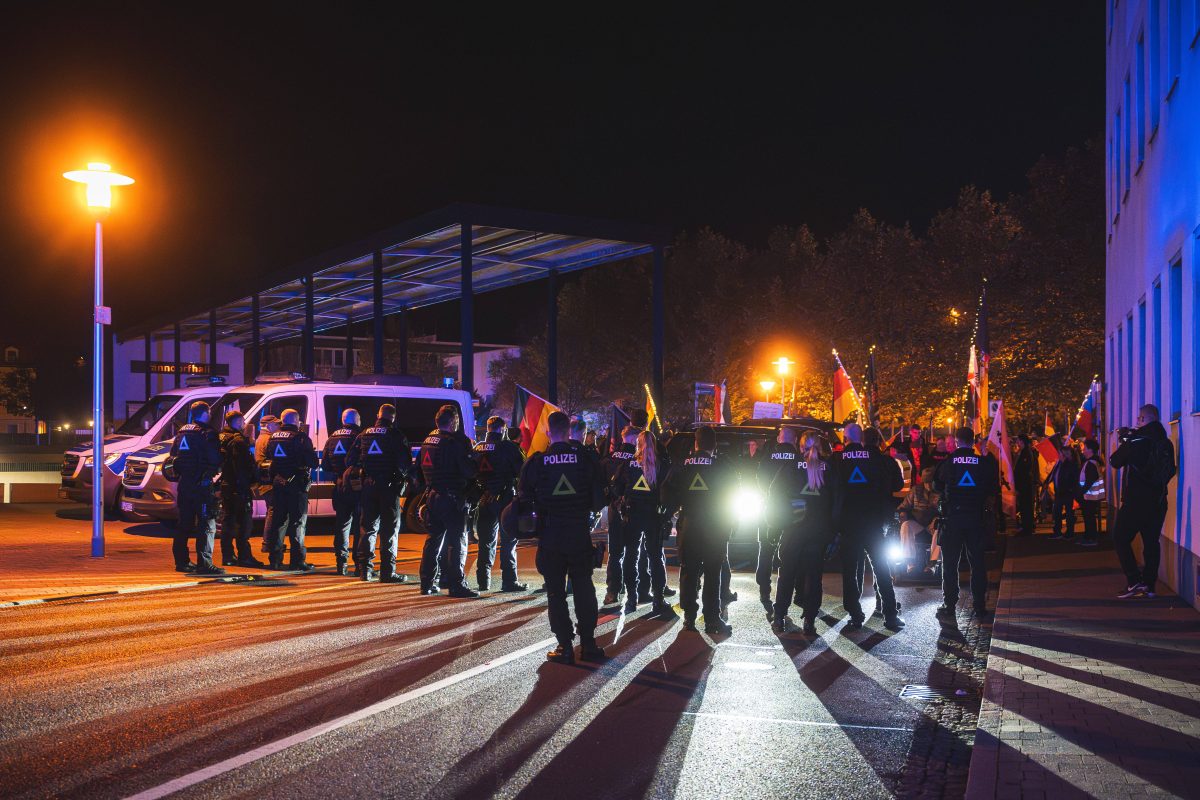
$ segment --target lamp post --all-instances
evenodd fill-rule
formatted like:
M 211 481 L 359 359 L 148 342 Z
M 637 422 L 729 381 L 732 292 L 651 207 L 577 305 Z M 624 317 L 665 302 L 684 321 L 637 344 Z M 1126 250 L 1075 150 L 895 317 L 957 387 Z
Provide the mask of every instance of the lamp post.
M 112 187 L 133 184 L 132 178 L 113 172 L 108 164 L 91 162 L 85 170 L 68 171 L 62 175 L 66 179 L 86 185 L 86 202 L 95 219 L 93 339 L 93 445 L 92 527 L 91 554 L 95 559 L 105 556 L 104 527 L 104 391 L 103 382 L 104 350 L 104 326 L 111 324 L 111 309 L 103 305 L 103 249 L 102 222 L 111 207 Z
M 769 393 L 776 383 L 771 380 L 763 380 L 758 383 L 764 392 L 764 400 L 767 402 L 771 401 Z
M 776 366 L 781 379 L 781 403 L 784 407 L 786 417 L 786 378 L 790 366 L 796 363 L 783 356 L 771 363 Z

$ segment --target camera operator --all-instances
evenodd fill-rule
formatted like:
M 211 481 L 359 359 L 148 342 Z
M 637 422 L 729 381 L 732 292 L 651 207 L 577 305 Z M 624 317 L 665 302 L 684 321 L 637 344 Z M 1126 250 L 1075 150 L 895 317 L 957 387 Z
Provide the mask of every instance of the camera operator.
M 1122 502 L 1117 514 L 1113 536 L 1116 551 L 1127 580 L 1127 587 L 1117 598 L 1154 597 L 1160 558 L 1159 539 L 1167 508 L 1167 487 L 1176 470 L 1174 448 L 1159 420 L 1159 411 L 1155 405 L 1147 404 L 1139 409 L 1136 429 L 1120 428 L 1112 434 L 1116 446 L 1109 459 L 1114 469 L 1126 468 L 1122 483 Z M 1143 546 L 1144 568 L 1139 570 L 1131 541 L 1140 534 Z

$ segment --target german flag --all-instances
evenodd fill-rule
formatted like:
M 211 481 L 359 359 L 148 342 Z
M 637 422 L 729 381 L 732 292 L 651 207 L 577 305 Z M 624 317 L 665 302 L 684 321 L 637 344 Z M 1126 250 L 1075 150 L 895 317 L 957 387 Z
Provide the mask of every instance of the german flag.
M 512 426 L 518 427 L 521 432 L 520 446 L 527 456 L 532 453 L 545 450 L 549 445 L 547 421 L 551 413 L 562 410 L 518 384 L 516 388 Z
M 840 424 L 844 422 L 859 410 L 859 403 L 851 383 L 850 379 L 843 366 L 839 364 L 836 369 L 833 378 L 833 421 Z

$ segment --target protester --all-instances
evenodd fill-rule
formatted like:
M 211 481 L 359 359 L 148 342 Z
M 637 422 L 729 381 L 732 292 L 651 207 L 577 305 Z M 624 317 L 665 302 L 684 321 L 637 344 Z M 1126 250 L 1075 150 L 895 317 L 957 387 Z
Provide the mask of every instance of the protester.
M 1096 546 L 1098 542 L 1098 524 L 1100 504 L 1105 494 L 1105 487 L 1103 479 L 1103 465 L 1099 455 L 1099 443 L 1095 440 L 1090 438 L 1084 441 L 1082 450 L 1084 459 L 1079 475 L 1079 501 L 1083 518 L 1084 532 L 1080 546 Z
M 1136 429 L 1123 428 L 1113 432 L 1110 462 L 1113 468 L 1125 470 L 1122 482 L 1122 502 L 1117 514 L 1113 535 L 1116 551 L 1127 580 L 1127 587 L 1117 595 L 1121 599 L 1154 597 L 1159 568 L 1160 550 L 1159 538 L 1167 509 L 1167 491 L 1169 482 L 1176 473 L 1175 451 L 1160 420 L 1157 406 L 1148 403 L 1139 410 Z M 1140 534 L 1143 546 L 1144 568 L 1139 569 L 1131 542 Z
M 1014 476 L 1017 510 L 1020 522 L 1019 535 L 1028 536 L 1034 533 L 1036 523 L 1035 506 L 1038 477 L 1038 460 L 1030 438 L 1027 434 L 1021 434 L 1017 437 L 1018 448 L 1014 462 Z
M 901 546 L 910 571 L 914 569 L 926 569 L 928 565 L 922 548 L 918 546 L 918 538 L 927 535 L 932 543 L 934 533 L 933 524 L 938 515 L 941 495 L 934 490 L 935 467 L 927 466 L 921 473 L 920 478 L 898 507 Z
M 1054 485 L 1054 493 L 1052 511 L 1053 539 L 1068 541 L 1074 537 L 1075 521 L 1074 505 L 1078 488 L 1078 477 L 1080 465 L 1070 444 L 1065 440 L 1060 443 L 1058 450 L 1059 457 L 1048 480 Z M 1065 533 L 1062 527 L 1065 519 Z

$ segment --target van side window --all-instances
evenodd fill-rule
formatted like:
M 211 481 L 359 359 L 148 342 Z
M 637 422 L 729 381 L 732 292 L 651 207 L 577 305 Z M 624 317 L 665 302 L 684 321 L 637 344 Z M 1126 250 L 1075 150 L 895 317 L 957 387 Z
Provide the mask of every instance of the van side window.
M 440 398 L 420 398 L 402 397 L 396 399 L 397 413 L 397 424 L 404 432 L 410 443 L 419 444 L 436 426 L 435 417 L 439 408 L 447 403 L 454 406 L 460 414 L 460 431 L 462 424 L 462 409 L 456 401 Z M 468 437 L 474 437 L 475 431 L 464 431 Z
M 338 395 L 326 395 L 323 399 L 325 421 L 329 431 L 336 430 L 341 424 L 342 413 L 349 408 L 358 410 L 363 427 L 369 426 L 377 417 L 379 407 L 383 404 L 396 402 L 394 397 L 380 396 Z
M 282 395 L 270 398 L 254 413 L 252 420 L 248 420 L 256 426 L 255 430 L 261 430 L 261 418 L 269 414 L 280 418 L 284 410 L 291 409 L 295 410 L 299 413 L 302 425 L 308 422 L 308 402 L 309 398 L 305 395 Z
M 220 395 L 216 396 L 194 397 L 183 403 L 170 420 L 166 422 L 153 438 L 155 443 L 174 438 L 179 428 L 186 424 L 190 406 L 195 402 L 201 401 L 212 404 L 218 399 Z M 218 431 L 223 423 L 210 419 L 210 422 Z

